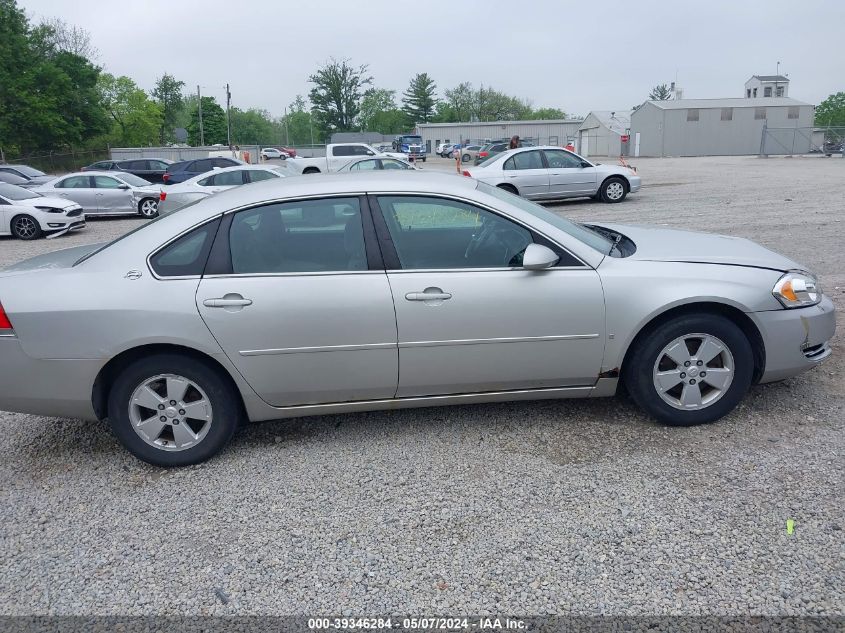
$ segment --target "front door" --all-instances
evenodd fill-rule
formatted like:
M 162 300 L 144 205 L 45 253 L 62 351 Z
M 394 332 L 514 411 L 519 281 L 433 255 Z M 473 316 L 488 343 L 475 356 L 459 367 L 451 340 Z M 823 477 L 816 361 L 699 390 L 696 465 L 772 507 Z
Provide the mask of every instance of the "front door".
M 398 371 L 395 313 L 385 270 L 370 269 L 362 224 L 361 199 L 345 197 L 269 204 L 235 213 L 228 228 L 224 221 L 217 239 L 225 239 L 231 264 L 216 272 L 208 269 L 197 290 L 197 304 L 201 317 L 234 365 L 263 400 L 274 406 L 284 406 L 392 398 L 396 390 Z
M 520 195 L 529 199 L 547 197 L 549 190 L 549 178 L 548 171 L 544 165 L 540 150 L 531 150 L 515 154 L 506 160 L 503 166 L 504 182 L 516 187 Z
M 492 212 L 456 200 L 409 196 L 379 196 L 377 200 L 381 213 L 384 250 L 396 253 L 388 274 L 396 310 L 400 371 L 397 397 L 594 385 L 602 362 L 605 328 L 603 292 L 597 273 L 566 253 L 557 267 L 543 271 L 529 271 L 521 268 L 522 254 L 529 243 L 543 240 L 526 228 Z
M 96 194 L 98 213 L 106 214 L 119 213 L 127 213 L 135 211 L 134 198 L 131 189 L 124 183 L 115 178 L 108 176 L 93 176 L 93 182 Z
M 565 196 L 577 194 L 587 194 L 591 195 L 596 192 L 597 187 L 596 180 L 597 176 L 595 167 L 589 165 L 585 167 L 579 157 L 565 150 L 543 150 L 549 169 L 549 190 L 551 196 Z

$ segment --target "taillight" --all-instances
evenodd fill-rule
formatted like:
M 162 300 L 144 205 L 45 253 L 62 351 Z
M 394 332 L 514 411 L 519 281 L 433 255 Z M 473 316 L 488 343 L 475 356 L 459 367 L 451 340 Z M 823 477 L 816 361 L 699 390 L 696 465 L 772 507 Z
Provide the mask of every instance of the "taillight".
M 6 314 L 2 304 L 0 304 L 0 334 L 8 334 L 13 330 L 11 322 Z
M 170 178 L 170 174 L 166 173 L 165 172 L 162 176 L 162 179 L 164 183 L 168 182 Z
M 159 197 L 160 201 L 165 201 L 167 196 L 167 193 L 163 191 L 161 191 Z
M 488 152 L 482 151 L 478 153 L 478 157 L 483 158 L 481 157 L 486 157 L 488 156 Z
M 472 177 L 471 173 L 467 170 L 463 170 L 462 175 L 466 177 Z

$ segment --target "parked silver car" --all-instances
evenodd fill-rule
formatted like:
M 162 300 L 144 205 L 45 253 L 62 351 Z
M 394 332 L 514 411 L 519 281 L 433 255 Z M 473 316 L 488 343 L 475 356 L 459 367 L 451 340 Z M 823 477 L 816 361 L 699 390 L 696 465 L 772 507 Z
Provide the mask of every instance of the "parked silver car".
M 65 198 L 80 204 L 87 216 L 139 215 L 153 219 L 157 214 L 160 186 L 129 173 L 111 171 L 107 172 L 86 171 L 66 175 L 32 189 L 46 196 Z
M 189 179 L 183 182 L 160 188 L 158 210 L 162 214 L 171 212 L 189 203 L 234 187 L 269 179 L 285 177 L 276 164 L 271 165 L 240 165 L 209 171 Z
M 638 191 L 641 185 L 641 178 L 631 169 L 622 166 L 597 164 L 559 147 L 546 146 L 542 147 L 527 147 L 506 151 L 495 155 L 475 167 L 464 169 L 463 174 L 533 200 L 556 199 L 576 197 L 592 197 L 610 203 L 620 202 L 630 193 Z
M 835 325 L 834 306 L 805 267 L 747 240 L 661 228 L 576 223 L 496 187 L 452 175 L 398 170 L 271 180 L 225 191 L 146 224 L 105 246 L 82 246 L 36 257 L 0 272 L 0 409 L 54 416 L 109 420 L 114 433 L 134 455 L 153 464 L 184 465 L 208 459 L 226 444 L 240 422 L 339 412 L 527 399 L 612 396 L 622 380 L 638 405 L 658 420 L 679 426 L 713 421 L 733 410 L 753 383 L 780 380 L 811 368 L 830 355 Z

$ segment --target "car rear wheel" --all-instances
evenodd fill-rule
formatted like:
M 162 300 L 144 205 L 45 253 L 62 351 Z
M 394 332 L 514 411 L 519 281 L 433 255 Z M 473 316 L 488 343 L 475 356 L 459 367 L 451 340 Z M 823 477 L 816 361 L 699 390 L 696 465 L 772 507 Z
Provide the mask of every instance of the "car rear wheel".
M 617 203 L 623 201 L 627 195 L 628 189 L 625 182 L 622 178 L 609 178 L 602 183 L 599 192 L 602 200 L 606 203 Z
M 109 393 L 108 416 L 114 434 L 131 453 L 143 461 L 160 466 L 183 466 L 205 461 L 220 451 L 231 438 L 241 419 L 240 403 L 232 385 L 210 366 L 189 357 L 171 354 L 161 354 L 140 359 L 129 365 L 118 375 Z
M 515 195 L 519 195 L 517 189 L 513 185 L 507 184 L 498 184 L 497 187 Z
M 148 218 L 155 218 L 158 214 L 158 201 L 152 198 L 144 198 L 139 204 L 139 212 L 143 217 Z
M 464 162 L 465 163 L 470 161 L 471 160 L 471 156 L 468 154 L 463 154 L 462 157 L 462 162 Z
M 320 171 L 318 168 L 310 167 L 306 168 L 303 172 L 303 174 L 313 174 L 320 173 Z
M 23 240 L 33 240 L 39 238 L 42 234 L 42 230 L 37 221 L 32 216 L 26 215 L 18 215 L 11 221 L 11 233 L 17 238 Z
M 712 422 L 726 415 L 736 407 L 751 385 L 754 367 L 753 351 L 747 337 L 737 325 L 725 317 L 708 314 L 695 314 L 679 317 L 652 329 L 638 341 L 623 369 L 624 382 L 633 399 L 641 408 L 661 422 L 677 426 L 688 426 Z

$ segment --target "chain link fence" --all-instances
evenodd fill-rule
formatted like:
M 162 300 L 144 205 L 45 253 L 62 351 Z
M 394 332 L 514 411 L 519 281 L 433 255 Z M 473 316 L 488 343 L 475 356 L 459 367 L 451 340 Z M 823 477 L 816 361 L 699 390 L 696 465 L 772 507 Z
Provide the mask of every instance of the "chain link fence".
M 763 127 L 760 152 L 760 156 L 783 155 L 822 155 L 827 156 L 842 155 L 845 150 L 845 127 L 815 127 L 775 128 L 767 126 Z
M 8 164 L 24 164 L 49 174 L 61 174 L 76 171 L 80 168 L 97 161 L 109 159 L 109 148 L 84 150 L 65 149 L 54 151 L 34 153 L 23 155 L 11 155 L 3 152 L 1 162 Z

